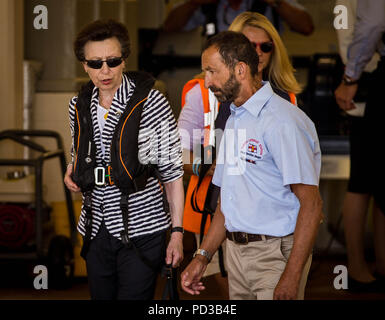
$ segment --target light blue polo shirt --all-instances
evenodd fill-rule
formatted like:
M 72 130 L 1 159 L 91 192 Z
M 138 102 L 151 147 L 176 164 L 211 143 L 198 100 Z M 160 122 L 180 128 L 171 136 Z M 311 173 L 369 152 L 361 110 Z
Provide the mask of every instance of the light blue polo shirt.
M 318 185 L 321 165 L 321 155 L 319 142 L 315 127 L 312 121 L 297 107 L 275 94 L 268 82 L 263 82 L 263 87 L 259 90 L 242 105 L 238 107 L 231 105 L 231 114 L 227 122 L 217 158 L 216 170 L 213 179 L 214 184 L 221 187 L 221 209 L 225 217 L 225 226 L 227 230 L 276 236 L 284 236 L 294 232 L 299 208 L 299 201 L 290 188 L 290 184 L 297 184 Z

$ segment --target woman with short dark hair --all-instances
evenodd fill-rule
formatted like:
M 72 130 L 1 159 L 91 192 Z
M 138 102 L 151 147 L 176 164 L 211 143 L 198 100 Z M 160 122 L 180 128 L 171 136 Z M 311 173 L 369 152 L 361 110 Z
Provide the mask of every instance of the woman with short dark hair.
M 122 56 L 125 60 L 130 54 L 130 41 L 128 31 L 124 25 L 115 21 L 110 19 L 106 21 L 98 20 L 86 26 L 80 31 L 75 40 L 74 45 L 74 49 L 75 55 L 79 61 L 83 62 L 85 59 L 84 52 L 84 48 L 85 44 L 89 41 L 99 41 L 115 37 L 119 41 L 121 48 Z
M 152 88 L 155 79 L 143 72 L 124 72 L 125 60 L 131 51 L 128 31 L 124 25 L 113 20 L 98 20 L 84 27 L 77 36 L 74 45 L 75 55 L 82 64 L 91 81 L 82 87 L 78 95 L 72 98 L 69 105 L 70 126 L 72 137 L 72 160 L 67 169 L 64 179 L 66 186 L 73 192 L 82 192 L 83 198 L 82 210 L 77 229 L 83 235 L 83 246 L 81 254 L 86 261 L 89 284 L 92 299 L 138 299 L 147 300 L 153 298 L 157 275 L 164 262 L 177 266 L 183 258 L 183 240 L 182 218 L 184 193 L 182 181 L 183 171 L 180 142 L 175 120 L 168 102 L 160 92 Z M 166 232 L 172 224 L 173 230 L 166 250 Z

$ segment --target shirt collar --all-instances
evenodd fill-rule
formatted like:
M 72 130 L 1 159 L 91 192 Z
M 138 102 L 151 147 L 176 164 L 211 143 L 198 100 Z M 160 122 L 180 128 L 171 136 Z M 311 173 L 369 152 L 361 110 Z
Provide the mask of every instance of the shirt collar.
M 254 117 L 258 117 L 259 114 L 262 109 L 266 103 L 271 97 L 274 93 L 273 89 L 268 81 L 262 81 L 262 87 L 251 96 L 245 103 L 238 107 L 236 107 L 232 102 L 230 107 L 232 114 L 237 113 L 237 109 L 238 110 L 244 109 L 251 113 Z

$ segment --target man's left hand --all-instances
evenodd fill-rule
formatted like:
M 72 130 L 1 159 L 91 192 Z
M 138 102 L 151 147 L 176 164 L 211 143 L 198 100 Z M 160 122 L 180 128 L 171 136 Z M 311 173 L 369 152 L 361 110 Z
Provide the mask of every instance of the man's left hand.
M 172 267 L 174 268 L 178 267 L 180 263 L 183 259 L 183 234 L 179 232 L 174 232 L 172 233 L 171 234 L 171 238 L 168 245 L 166 253 L 166 264 L 171 264 L 172 262 Z
M 273 299 L 276 300 L 296 300 L 297 298 L 299 286 L 299 282 L 294 279 L 292 278 L 294 277 L 287 276 L 284 271 L 274 291 L 274 294 Z
M 351 110 L 355 108 L 354 103 L 352 102 L 355 95 L 357 91 L 358 85 L 356 84 L 350 85 L 346 85 L 342 82 L 335 91 L 335 95 L 337 103 L 342 110 L 346 111 Z

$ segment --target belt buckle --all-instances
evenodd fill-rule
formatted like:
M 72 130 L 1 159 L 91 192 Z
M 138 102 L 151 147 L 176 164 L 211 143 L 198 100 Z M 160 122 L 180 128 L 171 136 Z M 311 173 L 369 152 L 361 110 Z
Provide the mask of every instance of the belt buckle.
M 240 244 L 248 244 L 249 240 L 248 239 L 248 234 L 244 232 L 233 232 L 232 234 L 232 238 L 235 243 Z M 239 237 L 235 237 L 234 234 L 237 234 L 238 236 Z M 244 237 L 243 236 L 244 234 Z M 243 240 L 244 239 L 244 242 Z
M 94 169 L 95 183 L 96 185 L 101 186 L 105 185 L 106 181 L 105 180 L 105 168 L 103 167 L 97 167 Z
M 247 245 L 249 241 L 248 240 L 248 233 L 244 233 L 245 235 L 245 243 L 243 243 Z

